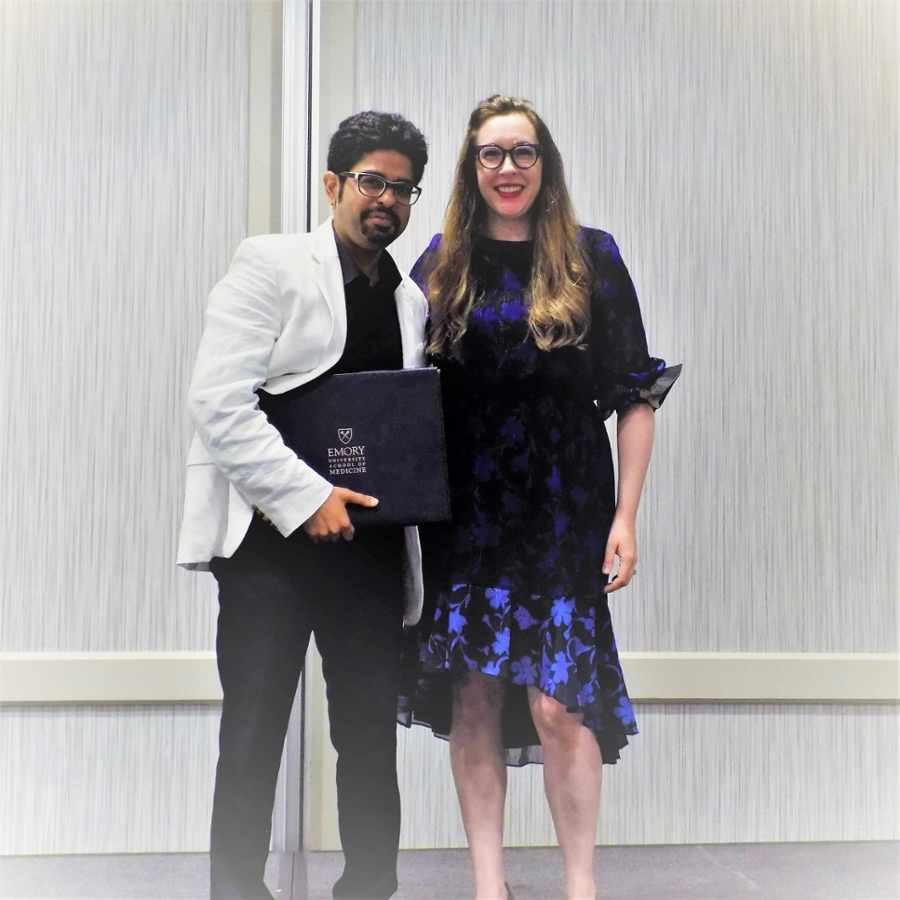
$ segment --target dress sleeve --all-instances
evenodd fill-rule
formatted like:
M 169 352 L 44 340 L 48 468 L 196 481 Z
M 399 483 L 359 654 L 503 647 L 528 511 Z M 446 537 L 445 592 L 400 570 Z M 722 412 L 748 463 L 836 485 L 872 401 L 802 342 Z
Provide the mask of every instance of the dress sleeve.
M 426 297 L 429 297 L 428 281 L 438 261 L 438 254 L 441 243 L 441 235 L 437 234 L 432 239 L 429 245 L 416 262 L 410 272 L 410 276 Z
M 596 399 L 604 418 L 636 402 L 646 402 L 656 409 L 660 407 L 681 371 L 681 365 L 667 367 L 665 361 L 649 355 L 639 304 L 633 283 L 612 235 L 598 230 L 584 229 L 582 233 L 593 268 L 593 283 L 591 293 L 591 327 L 586 341 Z

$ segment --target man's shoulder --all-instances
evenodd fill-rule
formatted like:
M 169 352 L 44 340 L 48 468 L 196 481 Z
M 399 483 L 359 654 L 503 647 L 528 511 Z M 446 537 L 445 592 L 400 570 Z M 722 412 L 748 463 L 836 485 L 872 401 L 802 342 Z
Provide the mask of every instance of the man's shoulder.
M 311 253 L 315 244 L 316 232 L 308 233 L 284 234 L 270 234 L 258 235 L 246 238 L 240 245 L 240 249 L 246 252 L 254 253 L 272 262 L 276 262 L 285 257 L 297 258 L 298 254 Z

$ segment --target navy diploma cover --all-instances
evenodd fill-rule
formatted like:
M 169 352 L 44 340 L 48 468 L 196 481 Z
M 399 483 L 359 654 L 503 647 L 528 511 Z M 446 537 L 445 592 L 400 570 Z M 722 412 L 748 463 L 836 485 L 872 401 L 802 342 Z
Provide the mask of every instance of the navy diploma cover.
M 380 502 L 374 509 L 350 504 L 347 508 L 354 525 L 409 525 L 450 520 L 450 504 L 440 391 L 440 372 L 435 368 L 423 368 L 328 375 L 280 395 L 259 391 L 259 406 L 282 435 L 286 445 L 333 485 L 375 496 Z

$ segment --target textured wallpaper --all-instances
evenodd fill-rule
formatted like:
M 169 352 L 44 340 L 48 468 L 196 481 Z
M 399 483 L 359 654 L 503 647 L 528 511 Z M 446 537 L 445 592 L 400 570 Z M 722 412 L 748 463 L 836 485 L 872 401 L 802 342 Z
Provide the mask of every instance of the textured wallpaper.
M 0 492 L 6 525 L 0 591 L 0 638 L 4 650 L 168 650 L 212 647 L 210 580 L 175 571 L 174 554 L 182 501 L 183 467 L 190 436 L 185 397 L 209 290 L 224 271 L 246 228 L 246 165 L 248 71 L 248 4 L 209 2 L 0 3 L 0 110 L 4 124 L 0 160 L 0 250 L 3 416 Z
M 631 650 L 885 652 L 898 649 L 898 394 L 897 9 L 894 3 L 709 0 L 616 0 L 533 2 L 367 2 L 357 3 L 356 106 L 399 110 L 416 122 L 430 140 L 431 158 L 408 231 L 396 244 L 401 264 L 410 265 L 440 225 L 468 115 L 478 101 L 497 91 L 531 98 L 560 146 L 580 220 L 614 233 L 639 291 L 652 352 L 686 368 L 657 419 L 658 441 L 638 524 L 643 558 L 634 584 L 613 602 L 621 646 Z
M 849 708 L 790 704 L 776 709 L 761 705 L 639 704 L 636 711 L 640 732 L 615 766 L 604 766 L 598 845 L 793 841 L 900 840 L 896 798 L 900 789 L 897 710 L 884 706 Z M 466 846 L 449 765 L 448 745 L 423 727 L 400 734 L 400 767 L 404 817 L 401 839 L 403 847 Z M 509 772 L 505 838 L 506 846 L 547 846 L 557 842 L 543 790 L 541 766 L 531 766 Z
M 605 767 L 598 844 L 900 839 L 895 799 L 900 791 L 896 711 L 883 705 L 840 710 L 816 705 L 789 705 L 780 717 L 757 705 L 641 705 L 637 709 L 641 732 L 616 767 Z M 70 710 L 39 707 L 0 710 L 0 797 L 4 809 L 18 812 L 3 823 L 1 853 L 204 852 L 207 848 L 219 710 L 206 707 L 165 706 L 122 709 L 90 705 L 73 717 Z M 403 847 L 465 846 L 445 744 L 418 727 L 401 733 L 400 754 L 404 812 L 402 839 Z M 510 772 L 506 845 L 553 845 L 555 839 L 541 784 L 540 766 Z M 45 762 L 39 779 L 17 775 L 27 763 L 22 747 L 34 748 Z M 140 773 L 140 777 L 122 778 L 122 771 Z M 101 752 L 108 765 L 96 764 Z
M 652 352 L 686 368 L 657 418 L 657 442 L 638 525 L 642 556 L 637 579 L 611 603 L 620 647 L 636 651 L 890 652 L 898 645 L 898 388 L 897 9 L 894 3 L 597 0 L 593 2 L 367 2 L 357 3 L 356 107 L 396 109 L 414 120 L 430 140 L 431 158 L 409 228 L 395 247 L 401 265 L 411 265 L 440 224 L 468 114 L 478 101 L 497 91 L 527 96 L 548 123 L 566 162 L 569 185 L 582 222 L 614 233 L 639 291 Z M 599 838 L 604 843 L 900 838 L 896 806 L 898 719 L 896 707 L 677 705 L 638 708 L 640 733 L 617 767 L 607 770 Z M 417 729 L 401 738 L 406 845 L 460 846 L 464 842 L 444 745 Z M 507 842 L 524 845 L 554 843 L 538 768 L 511 774 Z
M 97 705 L 76 707 L 11 707 L 0 710 L 0 854 L 179 852 L 206 852 L 208 845 L 220 707 L 180 705 L 118 707 Z
M 0 356 L 0 503 L 4 524 L 0 568 L 0 649 L 11 651 L 90 650 L 199 650 L 212 648 L 215 606 L 211 577 L 177 572 L 173 560 L 182 499 L 184 461 L 190 438 L 185 396 L 209 290 L 224 271 L 246 228 L 249 4 L 241 2 L 92 2 L 0 2 L 0 332 L 4 348 Z M 33 853 L 202 850 L 206 847 L 219 709 L 204 707 L 75 707 L 8 708 L 0 711 L 0 853 Z
M 658 419 L 658 441 L 639 524 L 643 558 L 637 580 L 613 605 L 620 645 L 629 650 L 884 652 L 897 649 L 898 439 L 897 11 L 890 2 L 587 2 L 365 2 L 356 4 L 356 106 L 402 110 L 426 131 L 432 151 L 423 197 L 395 254 L 408 267 L 438 229 L 466 117 L 475 102 L 498 90 L 530 96 L 558 139 L 581 220 L 614 233 L 637 284 L 653 351 L 686 369 Z M 248 2 L 91 2 L 0 3 L 0 404 L 0 501 L 6 529 L 0 564 L 0 650 L 200 650 L 212 647 L 215 605 L 211 577 L 177 572 L 173 565 L 189 426 L 183 402 L 209 292 L 246 230 Z M 897 838 L 897 708 L 788 705 L 641 705 L 641 734 L 606 781 L 600 839 L 607 843 Z M 218 711 L 208 707 L 9 708 L 0 711 L 2 853 L 193 851 L 206 849 Z M 458 845 L 462 838 L 443 745 L 419 728 L 401 737 L 406 846 Z M 509 843 L 552 843 L 537 767 L 511 774 Z

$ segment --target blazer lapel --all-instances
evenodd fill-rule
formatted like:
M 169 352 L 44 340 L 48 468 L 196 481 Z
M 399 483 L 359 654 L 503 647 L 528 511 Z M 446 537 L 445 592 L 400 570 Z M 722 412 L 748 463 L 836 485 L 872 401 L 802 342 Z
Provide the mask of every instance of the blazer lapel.
M 424 333 L 427 305 L 426 299 L 407 275 L 395 291 L 395 298 L 397 306 L 403 352 L 403 368 L 417 368 L 425 365 L 424 350 Z
M 343 276 L 330 216 L 313 234 L 313 243 L 311 257 L 317 286 L 332 312 L 332 332 L 329 338 L 329 347 L 333 350 L 338 343 L 338 357 L 345 344 L 347 324 Z M 405 276 L 395 292 L 403 353 L 403 364 L 405 368 L 421 367 L 424 363 L 424 344 L 423 337 L 427 306 L 425 298 L 409 277 Z
M 346 338 L 346 310 L 342 272 L 332 225 L 332 218 L 330 217 L 312 234 L 313 240 L 311 258 L 317 286 L 332 312 L 332 331 L 329 337 L 329 343 L 339 336 L 342 349 Z

